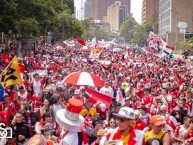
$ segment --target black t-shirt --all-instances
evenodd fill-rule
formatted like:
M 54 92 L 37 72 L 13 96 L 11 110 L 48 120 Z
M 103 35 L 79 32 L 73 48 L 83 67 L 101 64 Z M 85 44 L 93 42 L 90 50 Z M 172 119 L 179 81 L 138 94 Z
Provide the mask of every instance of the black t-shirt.
M 23 123 L 16 123 L 15 125 L 11 125 L 9 126 L 13 129 L 12 130 L 16 135 L 16 140 L 18 143 L 22 143 L 26 141 L 24 140 L 26 139 L 28 139 L 32 136 L 30 130 L 28 126 Z M 18 140 L 18 136 L 21 135 L 22 135 L 26 138 L 25 139 L 21 141 Z

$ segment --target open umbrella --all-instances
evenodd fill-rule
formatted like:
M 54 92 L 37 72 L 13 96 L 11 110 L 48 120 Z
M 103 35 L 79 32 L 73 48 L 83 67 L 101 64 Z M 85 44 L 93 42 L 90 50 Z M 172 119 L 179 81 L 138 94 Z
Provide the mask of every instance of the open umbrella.
M 64 81 L 63 82 L 68 84 L 79 85 L 93 86 L 97 86 L 100 87 L 104 85 L 104 81 L 99 78 L 99 77 L 92 73 L 84 72 L 75 72 L 70 74 L 64 79 Z
M 84 46 L 79 50 L 87 52 L 91 51 L 91 47 L 88 46 Z
M 113 48 L 113 52 L 119 52 L 124 51 L 120 48 Z

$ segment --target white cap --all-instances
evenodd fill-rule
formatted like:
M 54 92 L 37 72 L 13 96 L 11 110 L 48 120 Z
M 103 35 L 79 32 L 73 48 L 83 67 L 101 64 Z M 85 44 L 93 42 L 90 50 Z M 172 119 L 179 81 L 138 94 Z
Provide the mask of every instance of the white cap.
M 121 117 L 129 119 L 135 119 L 135 113 L 133 109 L 128 107 L 122 107 L 118 113 L 119 114 L 116 114 L 114 113 L 115 116 Z

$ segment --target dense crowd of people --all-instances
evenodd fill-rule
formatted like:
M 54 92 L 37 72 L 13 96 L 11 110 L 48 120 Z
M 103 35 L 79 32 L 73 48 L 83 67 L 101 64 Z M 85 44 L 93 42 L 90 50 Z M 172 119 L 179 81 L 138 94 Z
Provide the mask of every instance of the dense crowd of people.
M 187 66 L 185 60 L 181 58 L 159 57 L 147 52 L 143 50 L 111 45 L 105 48 L 98 46 L 101 50 L 100 58 L 96 59 L 89 58 L 90 52 L 81 50 L 81 45 L 75 42 L 71 45 L 61 43 L 62 49 L 58 49 L 57 45 L 43 44 L 36 45 L 35 51 L 18 58 L 20 63 L 26 67 L 22 77 L 24 83 L 6 88 L 2 101 L 0 101 L 0 121 L 12 129 L 12 138 L 0 138 L 0 145 L 20 145 L 24 144 L 31 145 L 57 144 L 62 145 L 108 145 L 110 144 L 125 145 L 129 144 L 134 145 L 189 145 L 193 144 L 193 76 L 191 68 Z M 102 80 L 104 80 L 104 86 L 100 87 L 82 86 L 78 86 L 64 83 L 64 79 L 70 74 L 78 71 L 87 72 L 96 74 Z M 93 104 L 92 97 L 85 89 L 90 88 L 100 93 L 111 97 L 110 106 L 99 100 Z M 11 59 L 15 54 L 18 46 L 15 41 L 14 44 L 10 43 L 9 48 L 1 51 L 1 54 L 7 54 Z M 0 67 L 2 72 L 8 63 L 2 58 L 0 58 Z M 5 112 L 7 109 L 8 103 L 10 103 L 10 119 L 6 120 Z M 119 52 L 113 52 L 113 47 L 119 47 L 123 50 Z M 45 70 L 46 73 L 40 75 L 41 70 Z

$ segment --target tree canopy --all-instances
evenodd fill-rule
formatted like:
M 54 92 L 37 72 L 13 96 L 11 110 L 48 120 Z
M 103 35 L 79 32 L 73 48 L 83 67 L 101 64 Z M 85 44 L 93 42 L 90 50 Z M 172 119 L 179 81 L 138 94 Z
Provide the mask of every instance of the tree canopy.
M 82 30 L 81 23 L 71 16 L 73 12 L 74 8 L 73 4 L 73 0 L 62 0 L 64 1 L 58 0 L 1 0 L 0 3 L 0 11 L 1 15 L 0 20 L 0 32 L 4 32 L 6 34 L 11 30 L 14 34 L 21 35 L 27 35 L 34 36 L 42 34 L 44 34 L 48 31 L 52 31 L 54 34 L 58 34 L 65 33 L 61 35 L 66 38 L 73 37 L 73 35 L 80 35 L 82 34 Z M 64 31 L 60 31 L 64 28 L 61 27 L 65 27 L 68 26 L 66 30 Z
M 133 43 L 138 44 L 138 46 L 142 47 L 143 45 L 144 47 L 144 43 L 145 44 L 150 31 L 152 31 L 152 27 L 149 25 L 150 24 L 146 22 L 144 23 L 143 24 L 138 26 L 136 29 L 136 31 L 133 37 Z
M 134 33 L 136 30 L 137 26 L 139 26 L 139 25 L 133 17 L 129 17 L 128 19 L 121 24 L 120 31 L 121 36 L 127 41 L 125 42 L 131 43 Z

